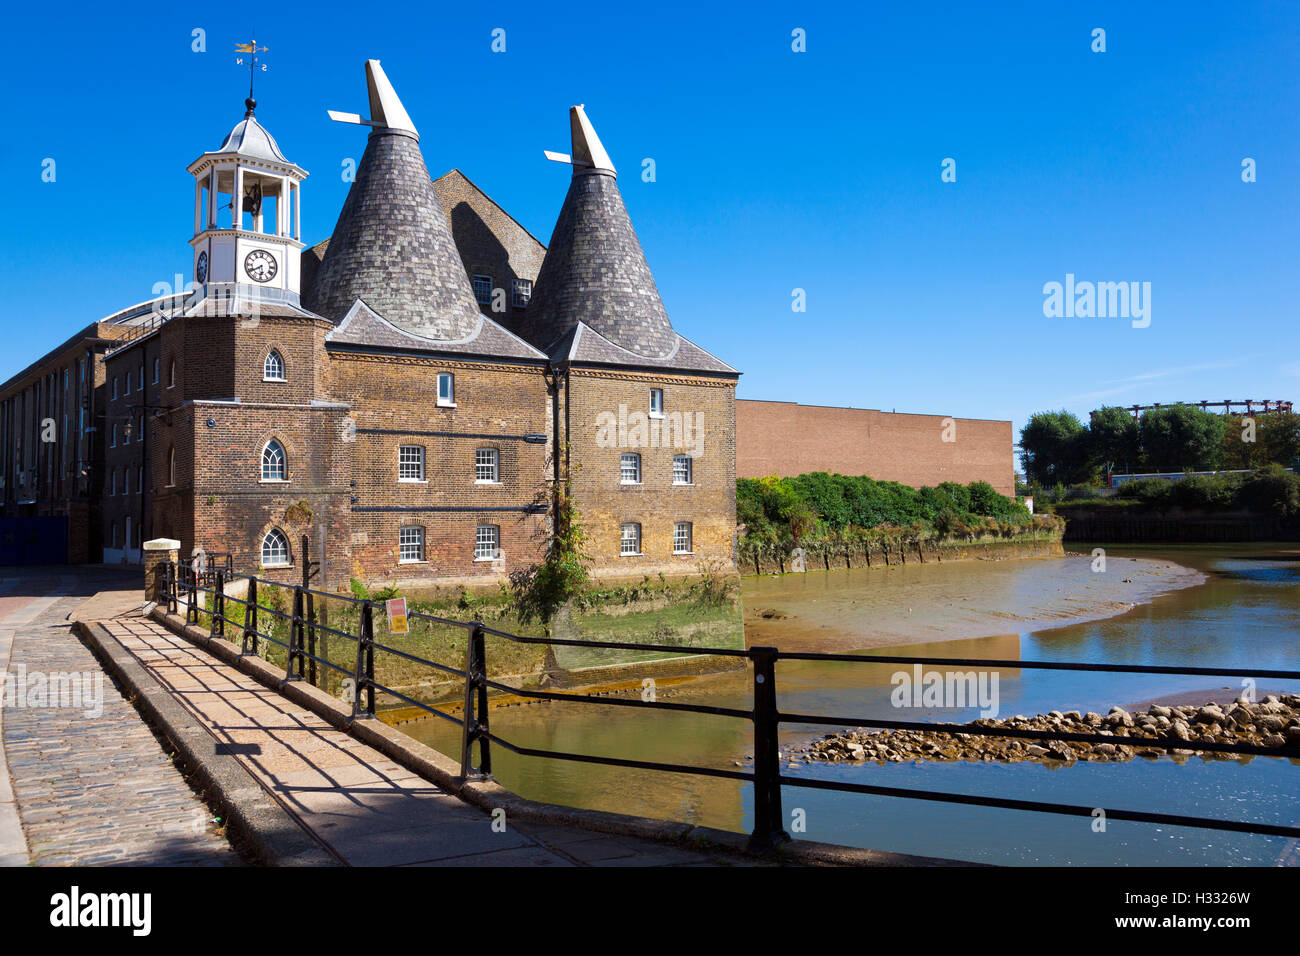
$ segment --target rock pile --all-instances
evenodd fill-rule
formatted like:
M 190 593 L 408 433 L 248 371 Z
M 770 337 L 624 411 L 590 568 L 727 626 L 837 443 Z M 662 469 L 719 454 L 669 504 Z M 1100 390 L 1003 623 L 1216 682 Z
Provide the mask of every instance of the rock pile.
M 1060 763 L 1083 761 L 1115 762 L 1172 755 L 1176 761 L 1196 754 L 1204 758 L 1249 761 L 1253 756 L 1199 750 L 1196 744 L 1217 743 L 1249 744 L 1269 748 L 1300 748 L 1300 694 L 1270 695 L 1259 703 L 1240 698 L 1224 709 L 1212 702 L 1201 706 L 1153 706 L 1146 712 L 1132 714 L 1116 706 L 1107 714 L 1054 711 L 1030 718 L 979 719 L 966 726 L 1114 736 L 1115 742 L 1096 743 L 1040 740 L 980 735 L 976 733 L 941 734 L 906 730 L 874 732 L 862 729 L 831 734 L 783 755 L 788 761 L 821 762 L 869 761 L 886 762 L 966 760 L 992 762 L 1050 761 Z M 1155 739 L 1186 744 L 1172 751 L 1145 745 L 1142 741 Z

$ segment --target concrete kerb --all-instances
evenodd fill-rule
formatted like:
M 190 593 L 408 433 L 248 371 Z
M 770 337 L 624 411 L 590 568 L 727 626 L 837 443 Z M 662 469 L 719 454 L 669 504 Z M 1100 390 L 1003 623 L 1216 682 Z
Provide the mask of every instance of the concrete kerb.
M 770 852 L 751 852 L 746 835 L 683 823 L 542 803 L 518 796 L 493 781 L 464 780 L 459 763 L 375 718 L 351 719 L 351 706 L 302 680 L 286 681 L 283 670 L 258 657 L 241 654 L 239 648 L 226 640 L 212 639 L 204 629 L 185 623 L 182 615 L 168 614 L 164 607 L 155 607 L 150 617 L 209 653 L 308 710 L 449 793 L 485 810 L 505 808 L 508 820 L 571 827 L 604 834 L 630 836 L 695 850 L 712 851 L 800 865 L 876 866 L 966 866 L 975 864 L 800 840 L 785 844 Z
M 281 805 L 248 773 L 233 755 L 216 753 L 216 740 L 180 704 L 101 624 L 77 621 L 73 628 L 122 688 L 130 692 L 130 699 L 144 719 L 173 746 L 186 770 L 200 786 L 203 798 L 217 809 L 226 823 L 232 844 L 255 863 L 276 866 L 340 866 L 342 862 L 316 842 Z

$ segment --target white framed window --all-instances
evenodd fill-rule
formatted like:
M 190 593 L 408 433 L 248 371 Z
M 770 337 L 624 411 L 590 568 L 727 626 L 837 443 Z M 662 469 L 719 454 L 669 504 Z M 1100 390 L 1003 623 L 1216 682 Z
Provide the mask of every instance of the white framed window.
M 639 484 L 641 480 L 641 456 L 637 453 L 622 453 L 620 464 L 620 479 L 622 484 Z
M 413 445 L 400 445 L 399 450 L 399 482 L 424 482 L 424 474 L 425 450 L 423 446 Z
M 125 384 L 124 395 L 130 395 L 132 388 L 132 374 L 128 371 L 125 375 Z
M 624 523 L 621 527 L 620 556 L 640 555 L 641 551 L 641 525 L 637 523 Z
M 477 483 L 499 483 L 498 450 L 493 448 L 480 448 L 476 450 L 475 469 L 475 479 Z
M 687 455 L 675 455 L 673 459 L 673 485 L 688 485 L 693 484 L 693 463 L 691 457 Z
M 273 439 L 264 446 L 262 453 L 261 481 L 287 481 L 286 455 L 282 445 L 277 441 Z
M 116 521 L 114 521 L 111 526 L 111 530 L 110 547 L 116 548 L 118 543 L 118 526 Z
M 399 563 L 416 563 L 424 561 L 424 528 L 417 526 L 407 526 L 401 528 L 399 532 Z
M 485 275 L 477 274 L 472 276 L 472 285 L 476 301 L 480 304 L 490 304 L 492 299 L 493 285 L 493 278 L 489 275 Z
M 478 525 L 476 531 L 475 550 L 474 557 L 476 561 L 495 560 L 499 552 L 499 525 Z
M 118 398 L 118 393 L 119 379 L 115 376 L 112 383 L 112 399 L 115 400 Z
M 439 373 L 437 380 L 438 385 L 437 402 L 438 406 L 455 406 L 454 374 L 450 373 Z
M 174 387 L 176 384 L 176 364 L 174 359 L 171 359 L 169 366 L 169 381 L 168 388 Z
M 124 471 L 122 491 L 123 495 L 130 495 L 130 488 L 131 468 L 127 466 Z M 128 538 L 128 547 L 129 545 L 129 536 Z
M 117 424 L 113 422 L 110 432 L 110 447 L 117 447 Z
M 144 416 L 142 415 L 138 417 L 137 424 L 137 444 L 144 442 Z
M 142 358 L 138 370 L 138 391 L 143 392 L 145 389 L 145 365 Z
M 662 417 L 664 413 L 664 398 L 662 389 L 655 388 L 650 390 L 649 414 L 654 417 Z
M 673 549 L 673 554 L 692 554 L 692 524 L 688 522 L 678 522 L 674 524 Z
M 264 381 L 272 381 L 281 382 L 286 381 L 284 361 L 279 352 L 273 349 L 264 358 Z
M 276 528 L 272 528 L 264 537 L 261 543 L 261 563 L 265 568 L 288 567 L 291 563 L 288 538 L 284 533 Z
M 153 375 L 152 380 L 153 384 L 159 384 L 160 378 L 160 359 L 156 357 L 153 361 Z
M 525 308 L 528 304 L 530 300 L 532 292 L 532 281 L 530 280 L 516 278 L 512 280 L 511 305 L 516 308 Z

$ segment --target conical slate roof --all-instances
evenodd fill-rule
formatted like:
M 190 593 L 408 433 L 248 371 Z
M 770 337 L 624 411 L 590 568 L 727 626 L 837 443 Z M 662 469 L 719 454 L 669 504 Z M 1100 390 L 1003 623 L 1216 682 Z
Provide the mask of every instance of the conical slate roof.
M 618 189 L 614 168 L 580 105 L 571 109 L 573 176 L 521 326 L 522 335 L 544 350 L 582 322 L 618 346 L 648 358 L 666 358 L 677 346 L 678 338 L 668 318 Z
M 426 338 L 456 340 L 470 335 L 479 327 L 481 316 L 445 214 L 437 198 L 418 143 L 418 136 L 378 63 L 372 60 L 366 64 L 374 126 L 321 264 L 303 301 L 307 308 L 339 323 L 358 299 L 394 326 Z

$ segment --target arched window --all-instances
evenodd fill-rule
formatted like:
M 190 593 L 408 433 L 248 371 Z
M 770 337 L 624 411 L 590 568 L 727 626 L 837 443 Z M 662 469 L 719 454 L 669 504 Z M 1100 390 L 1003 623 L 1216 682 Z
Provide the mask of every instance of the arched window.
M 262 469 L 261 476 L 263 481 L 286 481 L 286 459 L 284 450 L 281 444 L 273 439 L 266 444 L 262 453 Z
M 261 563 L 265 568 L 286 567 L 290 565 L 289 543 L 285 534 L 277 528 L 272 528 L 264 537 L 261 544 Z
M 285 368 L 284 361 L 279 352 L 273 349 L 266 356 L 264 360 L 264 380 L 269 381 L 285 381 Z

